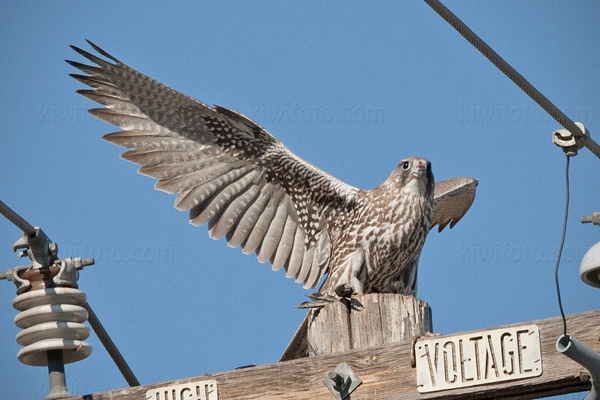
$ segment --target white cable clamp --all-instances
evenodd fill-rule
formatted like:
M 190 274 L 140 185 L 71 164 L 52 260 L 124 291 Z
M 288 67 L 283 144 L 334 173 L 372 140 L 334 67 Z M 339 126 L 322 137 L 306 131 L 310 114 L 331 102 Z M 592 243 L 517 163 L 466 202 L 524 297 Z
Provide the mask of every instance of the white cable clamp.
M 552 137 L 553 143 L 562 148 L 567 156 L 569 157 L 577 155 L 578 150 L 585 146 L 585 142 L 584 144 L 585 138 L 583 137 L 575 137 L 569 130 L 565 129 L 560 129 L 555 131 L 554 130 Z M 589 131 L 585 128 L 583 124 L 579 122 L 574 122 L 581 130 L 584 136 L 590 137 Z

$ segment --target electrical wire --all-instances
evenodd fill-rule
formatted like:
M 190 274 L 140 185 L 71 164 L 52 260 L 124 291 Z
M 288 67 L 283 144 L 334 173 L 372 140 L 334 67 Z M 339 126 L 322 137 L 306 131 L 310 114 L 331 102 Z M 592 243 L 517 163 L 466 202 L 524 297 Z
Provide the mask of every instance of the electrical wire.
M 36 234 L 36 229 L 24 219 L 21 217 L 3 202 L 0 200 L 0 213 L 27 235 L 31 237 Z
M 490 61 L 551 116 L 576 138 L 580 138 L 585 146 L 600 159 L 600 146 L 582 132 L 578 126 L 509 64 L 462 21 L 438 0 L 423 0 Z M 567 338 L 567 323 L 561 299 L 558 274 L 566 233 L 569 202 L 569 169 L 570 157 L 567 155 L 566 166 L 566 202 L 562 236 L 555 269 L 555 279 L 558 302 L 563 323 L 564 334 Z
M 88 321 L 101 342 L 102 343 L 130 387 L 136 386 L 140 386 L 140 383 L 116 346 L 100 322 L 96 315 L 87 302 L 83 306 L 89 313 Z
M 475 33 L 462 21 L 438 0 L 424 0 L 427 4 L 453 27 L 470 43 L 477 49 L 502 72 L 553 118 L 566 129 L 576 138 L 580 138 L 583 144 L 600 159 L 600 146 L 588 136 L 584 135 L 580 128 L 567 116 L 529 82 Z
M 570 158 L 568 155 L 566 158 L 566 169 L 565 173 L 566 181 L 566 197 L 564 218 L 561 242 L 560 243 L 555 270 L 555 280 L 557 295 L 558 303 L 563 323 L 564 336 L 567 338 L 569 337 L 567 333 L 567 323 L 563 307 L 562 302 L 559 283 L 559 277 L 558 272 L 565 240 L 567 226 L 569 203 L 569 170 Z
M 111 357 L 127 382 L 131 386 L 140 386 L 139 382 L 112 340 L 87 302 L 83 306 L 88 312 L 89 317 L 88 321 Z M 33 237 L 37 232 L 35 228 L 10 208 L 4 202 L 0 201 L 0 213 L 20 229 L 28 236 Z M 0 273 L 0 279 L 6 279 L 7 273 Z

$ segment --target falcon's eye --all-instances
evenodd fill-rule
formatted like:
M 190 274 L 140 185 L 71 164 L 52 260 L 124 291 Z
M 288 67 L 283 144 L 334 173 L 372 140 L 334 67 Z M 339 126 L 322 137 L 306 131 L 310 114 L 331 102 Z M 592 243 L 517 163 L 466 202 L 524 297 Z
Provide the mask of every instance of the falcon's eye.
M 408 170 L 410 166 L 410 162 L 408 161 L 404 161 L 402 164 L 402 169 L 404 170 Z
M 427 171 L 431 171 L 431 163 L 428 163 L 427 166 Z

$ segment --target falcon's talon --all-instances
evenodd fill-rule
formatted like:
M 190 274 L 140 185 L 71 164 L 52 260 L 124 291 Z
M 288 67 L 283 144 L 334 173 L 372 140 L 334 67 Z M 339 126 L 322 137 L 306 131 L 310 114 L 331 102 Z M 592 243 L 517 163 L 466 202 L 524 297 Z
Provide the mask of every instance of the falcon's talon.
M 306 301 L 299 304 L 301 305 L 295 306 L 295 308 L 304 309 L 311 309 L 322 308 L 331 303 L 326 302 L 318 302 L 310 301 Z
M 312 293 L 306 296 L 312 300 L 310 301 L 306 301 L 295 307 L 303 309 L 308 308 L 314 309 L 315 308 L 322 308 L 329 304 L 339 301 L 343 302 L 349 307 L 356 311 L 360 311 L 365 307 L 357 299 L 350 297 L 342 297 L 340 298 L 326 294 L 320 293 Z
M 336 297 L 327 294 L 319 293 L 312 293 L 307 295 L 312 301 L 320 301 L 325 302 L 332 303 L 338 300 Z
M 321 308 L 327 305 L 339 300 L 335 297 L 327 294 L 319 293 L 312 293 L 307 295 L 312 301 L 306 301 L 302 303 L 298 306 L 295 306 L 295 308 Z
M 364 309 L 364 305 L 357 300 L 358 299 L 352 298 L 350 300 L 350 306 L 353 310 L 360 311 Z

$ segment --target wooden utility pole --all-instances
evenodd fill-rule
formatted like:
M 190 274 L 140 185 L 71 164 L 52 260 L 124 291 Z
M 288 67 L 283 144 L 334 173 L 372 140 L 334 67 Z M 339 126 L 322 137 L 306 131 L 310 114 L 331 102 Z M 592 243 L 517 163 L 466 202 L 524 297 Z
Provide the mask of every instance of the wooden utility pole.
M 562 321 L 559 317 L 492 328 L 493 330 L 518 331 L 525 326 L 535 326 L 539 332 L 540 361 L 536 361 L 541 369 L 539 375 L 509 381 L 484 384 L 425 393 L 419 392 L 417 386 L 417 370 L 411 366 L 412 343 L 408 341 L 391 343 L 327 355 L 321 355 L 261 366 L 112 391 L 77 397 L 69 397 L 68 400 L 144 400 L 148 399 L 241 400 L 265 400 L 334 399 L 333 395 L 323 383 L 323 379 L 341 363 L 346 363 L 363 382 L 350 396 L 351 400 L 436 399 L 463 399 L 467 398 L 510 399 L 537 398 L 573 392 L 589 390 L 590 384 L 582 367 L 555 350 L 556 339 L 562 334 Z M 570 334 L 600 353 L 600 310 L 567 316 Z M 459 337 L 491 337 L 488 330 L 478 330 L 454 335 L 438 337 L 417 342 L 417 347 L 429 340 L 444 340 L 448 343 L 460 341 Z M 502 354 L 513 357 L 518 361 L 511 366 L 519 367 L 518 354 L 507 348 L 490 355 L 490 360 L 495 359 L 497 363 L 485 365 L 484 372 L 502 365 Z M 476 341 L 484 349 L 489 352 L 483 341 Z M 199 388 L 203 389 L 194 395 L 190 390 Z M 527 369 L 527 365 L 520 364 L 522 368 Z
M 350 300 L 335 302 L 320 310 L 311 311 L 308 316 L 308 325 L 307 340 L 309 352 L 309 356 L 331 354 L 390 343 L 410 340 L 415 336 L 419 336 L 432 331 L 431 309 L 428 304 L 412 296 L 386 293 L 375 293 L 354 297 Z

